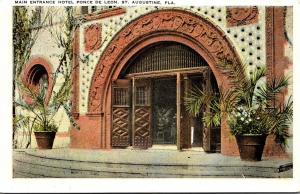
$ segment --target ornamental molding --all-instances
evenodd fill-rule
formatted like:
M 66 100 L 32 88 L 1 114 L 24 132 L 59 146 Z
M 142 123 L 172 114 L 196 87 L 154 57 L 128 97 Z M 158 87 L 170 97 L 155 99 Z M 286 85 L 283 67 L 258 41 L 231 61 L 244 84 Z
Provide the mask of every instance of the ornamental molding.
M 99 24 L 94 24 L 87 26 L 84 30 L 84 38 L 85 52 L 87 52 L 89 53 L 99 49 L 100 48 L 102 39 L 101 34 L 101 25 Z
M 258 22 L 258 18 L 259 12 L 257 7 L 256 6 L 253 6 L 249 7 L 227 7 L 226 10 L 227 27 L 231 27 L 238 26 L 253 24 Z
M 91 85 L 89 93 L 88 112 L 91 113 L 97 113 L 102 112 L 106 81 L 107 83 L 110 74 L 113 70 L 113 67 L 118 65 L 118 62 L 122 56 L 136 44 L 141 44 L 140 42 L 147 39 L 147 37 L 159 36 L 163 34 L 174 34 L 177 36 L 183 37 L 192 41 L 208 55 L 214 61 L 215 65 L 221 60 L 240 61 L 238 56 L 223 32 L 213 24 L 206 20 L 200 17 L 188 12 L 177 10 L 160 10 L 143 16 L 130 23 L 126 26 L 117 34 L 104 51 L 95 69 L 93 77 L 91 81 Z
M 269 80 L 274 76 L 275 72 L 275 55 L 274 57 L 275 49 L 274 30 L 274 7 L 267 7 L 266 10 L 266 16 L 265 20 L 266 24 L 266 61 L 268 70 L 267 73 L 267 79 Z

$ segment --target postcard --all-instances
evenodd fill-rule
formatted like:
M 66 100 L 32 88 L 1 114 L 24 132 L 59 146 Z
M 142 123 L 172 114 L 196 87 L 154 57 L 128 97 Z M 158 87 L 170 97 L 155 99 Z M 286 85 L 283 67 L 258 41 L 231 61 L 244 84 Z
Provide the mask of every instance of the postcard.
M 2 138 L 6 139 L 3 149 L 9 159 L 2 179 L 7 183 L 4 192 L 83 192 L 123 192 L 142 191 L 146 192 L 233 191 L 299 191 L 299 182 L 297 144 L 297 102 L 292 101 L 297 97 L 297 69 L 294 65 L 297 60 L 297 32 L 296 15 L 299 5 L 294 2 L 277 3 L 271 2 L 264 4 L 260 2 L 224 4 L 219 2 L 189 2 L 154 0 L 17 0 L 5 6 L 6 35 L 4 45 L 7 55 L 4 59 L 11 70 L 3 78 L 9 95 L 8 108 L 3 109 L 7 126 Z

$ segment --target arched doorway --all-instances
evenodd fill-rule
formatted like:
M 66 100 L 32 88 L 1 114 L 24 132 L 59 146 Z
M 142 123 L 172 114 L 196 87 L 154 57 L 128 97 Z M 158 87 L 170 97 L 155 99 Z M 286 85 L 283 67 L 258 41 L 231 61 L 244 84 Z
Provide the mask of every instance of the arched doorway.
M 220 61 L 225 59 L 234 62 L 229 64 L 233 68 L 237 69 L 240 68 L 240 59 L 231 43 L 220 29 L 213 24 L 203 18 L 188 12 L 180 10 L 160 10 L 142 16 L 129 24 L 118 33 L 109 44 L 102 54 L 94 72 L 91 82 L 89 94 L 88 115 L 95 117 L 99 117 L 99 122 L 96 123 L 101 127 L 99 133 L 101 137 L 99 141 L 100 148 L 111 148 L 112 144 L 111 140 L 112 120 L 111 104 L 112 90 L 111 90 L 113 81 L 117 80 L 121 72 L 131 58 L 143 49 L 156 43 L 169 41 L 179 43 L 192 49 L 206 61 L 212 73 L 216 79 L 217 85 L 224 89 L 232 87 L 229 76 L 217 65 Z M 230 139 L 230 132 L 226 124 L 222 121 L 221 132 L 221 152 L 230 155 L 238 153 L 236 143 Z
M 113 147 L 125 147 L 132 146 L 138 148 L 148 148 L 154 145 L 174 145 L 179 149 L 197 147 L 203 147 L 205 151 L 213 152 L 220 151 L 220 128 L 209 129 L 204 127 L 202 120 L 203 113 L 196 118 L 188 114 L 184 105 L 184 98 L 189 89 L 196 87 L 206 90 L 212 90 L 218 92 L 216 81 L 206 61 L 193 50 L 187 46 L 174 42 L 164 41 L 150 45 L 143 49 L 131 58 L 122 70 L 117 80 L 113 81 L 112 86 L 112 129 L 111 134 Z
M 47 60 L 42 57 L 35 56 L 30 59 L 23 72 L 22 80 L 24 84 L 28 85 L 33 91 L 39 92 L 39 91 L 42 87 L 40 86 L 43 86 L 47 93 L 46 96 L 46 101 L 47 103 L 50 99 L 53 87 L 52 72 L 52 67 L 50 63 Z
M 48 73 L 45 67 L 40 64 L 38 64 L 33 67 L 32 68 L 29 72 L 28 78 L 27 82 L 33 86 L 39 88 L 41 84 L 47 85 L 47 89 L 48 87 L 49 82 L 48 79 Z

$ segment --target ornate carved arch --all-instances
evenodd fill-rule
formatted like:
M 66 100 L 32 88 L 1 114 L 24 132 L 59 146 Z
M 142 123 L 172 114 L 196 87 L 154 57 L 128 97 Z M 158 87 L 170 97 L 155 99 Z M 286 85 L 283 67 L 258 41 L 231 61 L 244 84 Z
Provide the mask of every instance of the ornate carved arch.
M 218 84 L 229 84 L 229 79 L 217 65 L 220 60 L 226 59 L 231 61 L 238 62 L 233 64 L 239 64 L 240 60 L 235 50 L 230 42 L 225 35 L 220 29 L 210 22 L 201 17 L 185 11 L 179 10 L 160 10 L 144 15 L 130 23 L 117 34 L 103 53 L 97 65 L 93 76 L 89 93 L 89 97 L 88 112 L 94 114 L 99 114 L 103 112 L 103 108 L 108 86 L 112 77 L 122 68 L 133 54 L 138 52 L 142 48 L 152 43 L 160 41 L 175 41 L 191 47 L 203 57 L 208 63 L 216 77 Z

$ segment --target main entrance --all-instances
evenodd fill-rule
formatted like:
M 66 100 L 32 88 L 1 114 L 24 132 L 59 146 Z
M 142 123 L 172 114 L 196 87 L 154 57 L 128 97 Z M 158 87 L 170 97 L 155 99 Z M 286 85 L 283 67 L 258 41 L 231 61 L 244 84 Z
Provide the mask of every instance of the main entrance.
M 200 87 L 205 91 L 214 90 L 217 96 L 218 89 L 216 82 L 205 60 L 191 49 L 181 44 L 170 42 L 164 42 L 146 48 L 131 59 L 121 73 L 118 79 L 112 82 L 112 147 L 125 147 L 132 146 L 136 148 L 146 149 L 155 145 L 176 145 L 178 149 L 182 149 L 196 147 L 203 147 L 204 151 L 213 152 L 220 150 L 220 128 L 213 129 L 205 127 L 202 121 L 202 117 L 206 110 L 196 118 L 188 114 L 184 105 L 184 98 L 188 91 L 193 87 Z

